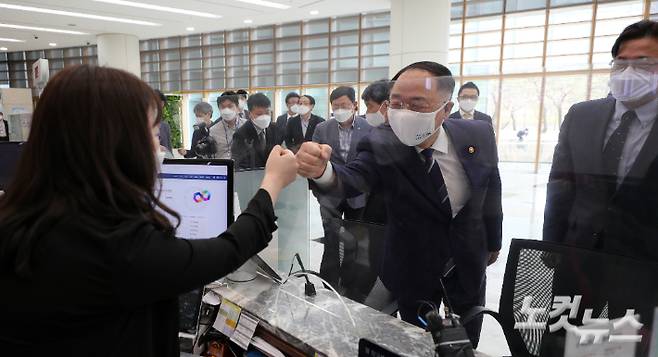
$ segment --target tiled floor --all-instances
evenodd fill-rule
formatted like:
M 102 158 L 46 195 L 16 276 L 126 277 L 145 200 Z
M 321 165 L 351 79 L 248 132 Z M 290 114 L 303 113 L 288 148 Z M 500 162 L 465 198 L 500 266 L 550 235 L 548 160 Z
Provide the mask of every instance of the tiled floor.
M 540 239 L 543 220 L 543 216 L 549 165 L 541 165 L 538 173 L 534 174 L 534 164 L 523 164 L 501 163 L 500 166 L 503 189 L 503 209 L 504 213 L 503 234 L 503 248 L 498 262 L 489 267 L 486 306 L 497 311 L 501 291 L 507 254 L 507 248 L 513 238 Z M 493 318 L 485 317 L 480 343 L 479 350 L 492 356 L 503 356 L 509 354 L 502 331 Z M 310 226 L 312 239 L 323 236 L 318 204 L 314 197 L 310 194 Z M 311 240 L 310 261 L 311 269 L 318 272 L 324 245 Z

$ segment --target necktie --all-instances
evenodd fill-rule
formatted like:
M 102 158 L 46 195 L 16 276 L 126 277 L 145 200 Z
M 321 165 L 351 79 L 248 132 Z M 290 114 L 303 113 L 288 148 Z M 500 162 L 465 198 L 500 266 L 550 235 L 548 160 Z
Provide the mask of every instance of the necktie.
M 264 152 L 266 148 L 266 139 L 265 130 L 262 130 L 259 134 L 259 140 L 258 147 L 261 152 Z
M 446 185 L 442 175 L 440 167 L 438 163 L 435 164 L 433 156 L 434 149 L 428 148 L 429 149 L 424 149 L 421 153 L 425 159 L 425 169 L 429 176 L 432 182 L 435 183 L 438 188 L 438 192 L 442 209 L 452 217 L 452 212 L 448 194 Z
M 629 110 L 622 115 L 621 122 L 617 129 L 613 133 L 608 140 L 603 151 L 603 164 L 604 174 L 610 177 L 612 191 L 614 192 L 616 189 L 618 178 L 617 179 L 618 170 L 625 142 L 627 138 L 629 130 L 633 120 L 637 118 L 635 111 Z

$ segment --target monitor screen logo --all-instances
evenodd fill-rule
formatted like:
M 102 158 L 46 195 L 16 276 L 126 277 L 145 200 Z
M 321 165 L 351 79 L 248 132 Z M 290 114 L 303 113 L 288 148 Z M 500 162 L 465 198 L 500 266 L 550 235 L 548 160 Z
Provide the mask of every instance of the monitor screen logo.
M 193 195 L 193 199 L 195 203 L 207 202 L 208 201 L 211 199 L 211 193 L 207 190 L 202 190 L 204 191 L 194 193 Z

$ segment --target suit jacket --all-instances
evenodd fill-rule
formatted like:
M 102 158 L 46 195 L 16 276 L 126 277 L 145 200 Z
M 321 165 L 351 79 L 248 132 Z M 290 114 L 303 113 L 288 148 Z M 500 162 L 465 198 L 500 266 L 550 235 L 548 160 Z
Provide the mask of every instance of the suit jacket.
M 286 129 L 288 121 L 288 114 L 287 112 L 277 117 L 276 123 L 277 131 L 277 138 L 276 143 L 279 145 L 283 144 L 283 143 L 285 139 Z
M 172 151 L 171 134 L 171 130 L 170 126 L 166 121 L 162 120 L 160 124 L 159 133 L 159 139 L 160 145 L 166 148 L 171 152 Z
M 287 147 L 288 148 L 295 152 L 297 151 L 303 142 L 312 140 L 315 128 L 320 123 L 326 121 L 317 115 L 311 114 L 308 127 L 305 136 L 302 130 L 301 118 L 299 115 L 289 119 L 286 128 L 285 142 Z
M 264 167 L 268 157 L 272 149 L 276 144 L 277 129 L 275 123 L 271 123 L 266 130 L 266 137 L 265 150 L 260 150 L 260 141 L 258 131 L 250 119 L 238 129 L 234 134 L 231 149 L 231 154 L 237 168 L 242 169 L 251 169 Z
M 619 255 L 625 255 L 641 259 L 658 260 L 658 159 L 658 125 L 654 124 L 645 143 L 628 174 L 616 190 L 609 190 L 616 183 L 617 177 L 603 175 L 603 150 L 606 131 L 615 109 L 615 98 L 607 98 L 579 103 L 570 108 L 562 125 L 554 155 L 547 190 L 543 235 L 544 240 L 569 244 Z
M 490 124 L 492 124 L 492 118 L 488 115 L 479 111 L 475 110 L 474 113 L 473 120 L 480 120 L 488 122 Z M 451 114 L 450 114 L 449 118 L 452 119 L 462 119 L 461 113 L 458 109 L 457 111 Z
M 345 165 L 333 165 L 337 178 L 335 192 L 351 197 L 367 192 L 384 194 L 387 214 L 389 221 L 385 229 L 385 250 L 381 278 L 386 287 L 394 293 L 399 300 L 412 301 L 432 298 L 440 288 L 439 280 L 449 259 L 453 258 L 460 283 L 468 295 L 479 292 L 484 278 L 489 252 L 500 250 L 502 230 L 501 184 L 497 164 L 498 160 L 494 134 L 490 125 L 477 121 L 446 120 L 443 125 L 459 157 L 469 181 L 471 194 L 469 199 L 456 217 L 452 218 L 442 210 L 438 189 L 427 174 L 424 164 L 415 148 L 404 145 L 399 141 L 389 126 L 385 125 L 375 128 L 359 143 L 356 158 Z M 471 147 L 476 150 L 470 154 Z
M 327 144 L 332 148 L 331 161 L 334 164 L 344 165 L 356 158 L 357 152 L 357 146 L 361 139 L 369 134 L 373 127 L 369 125 L 365 119 L 360 116 L 356 116 L 354 120 L 350 149 L 348 153 L 347 160 L 343 159 L 339 152 L 340 147 L 339 134 L 339 123 L 334 119 L 330 119 L 321 123 L 316 126 L 312 141 L 322 144 Z M 360 208 L 365 207 L 367 197 L 366 193 L 361 195 L 347 199 L 348 205 L 353 208 Z M 315 189 L 317 185 L 311 184 L 311 187 L 322 205 L 324 199 L 332 200 L 336 196 L 325 196 L 320 194 Z M 325 202 L 333 206 L 337 206 L 339 202 Z

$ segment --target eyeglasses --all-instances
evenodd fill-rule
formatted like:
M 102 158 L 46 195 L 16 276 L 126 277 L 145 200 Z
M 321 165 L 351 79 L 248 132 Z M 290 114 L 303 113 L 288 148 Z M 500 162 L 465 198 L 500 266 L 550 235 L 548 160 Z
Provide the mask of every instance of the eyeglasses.
M 392 109 L 405 109 L 416 112 L 423 113 L 430 113 L 436 111 L 440 107 L 444 105 L 448 102 L 448 100 L 444 101 L 440 106 L 435 108 L 428 103 L 421 102 L 413 103 L 405 103 L 399 100 L 393 99 L 389 101 L 389 107 Z
M 472 95 L 470 96 L 466 95 L 462 95 L 458 97 L 458 100 L 474 100 L 478 100 L 479 97 L 476 95 Z
M 646 58 L 632 59 L 628 60 L 618 59 L 613 59 L 610 63 L 612 73 L 613 72 L 619 72 L 623 71 L 629 67 L 629 66 L 639 70 L 645 70 L 643 71 L 653 72 L 658 69 L 658 58 L 654 58 L 644 57 Z

